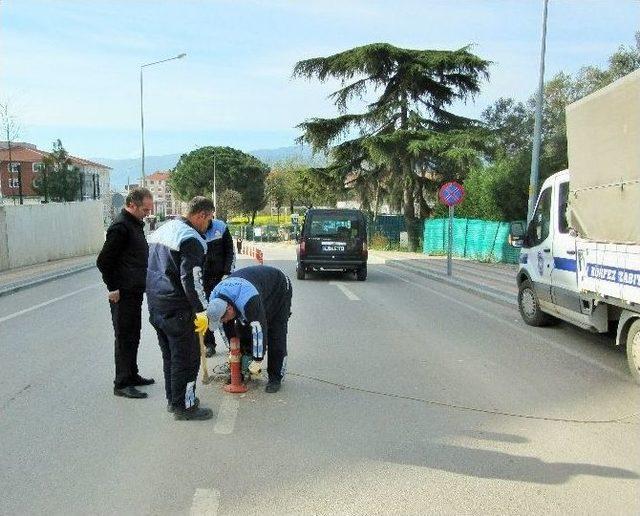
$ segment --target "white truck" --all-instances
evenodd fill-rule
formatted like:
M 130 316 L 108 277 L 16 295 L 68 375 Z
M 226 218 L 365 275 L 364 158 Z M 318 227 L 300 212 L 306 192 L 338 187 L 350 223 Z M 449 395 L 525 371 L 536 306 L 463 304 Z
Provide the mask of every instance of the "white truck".
M 602 333 L 616 330 L 616 344 L 625 346 L 632 376 L 640 384 L 640 69 L 566 107 L 569 169 L 552 175 L 543 183 L 532 219 L 522 235 L 512 230 L 511 242 L 522 247 L 517 277 L 519 310 L 524 321 L 531 326 L 545 326 L 560 318 L 585 329 Z

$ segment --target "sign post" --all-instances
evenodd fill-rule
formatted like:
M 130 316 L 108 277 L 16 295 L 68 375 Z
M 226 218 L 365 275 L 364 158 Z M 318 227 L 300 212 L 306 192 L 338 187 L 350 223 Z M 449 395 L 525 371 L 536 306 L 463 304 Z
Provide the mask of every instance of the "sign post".
M 463 201 L 465 193 L 463 186 L 456 182 L 452 181 L 444 184 L 439 191 L 439 197 L 441 202 L 446 205 L 449 209 L 448 238 L 447 261 L 447 275 L 452 277 L 452 261 L 453 231 L 454 207 Z

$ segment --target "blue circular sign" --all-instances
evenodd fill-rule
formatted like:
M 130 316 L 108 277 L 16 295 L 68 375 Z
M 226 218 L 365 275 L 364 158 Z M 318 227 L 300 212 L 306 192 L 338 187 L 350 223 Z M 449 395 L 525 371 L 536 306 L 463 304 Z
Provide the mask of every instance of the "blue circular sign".
M 450 182 L 446 183 L 440 188 L 439 195 L 441 202 L 447 206 L 454 206 L 462 202 L 463 198 L 464 200 L 465 192 L 463 186 L 455 181 Z

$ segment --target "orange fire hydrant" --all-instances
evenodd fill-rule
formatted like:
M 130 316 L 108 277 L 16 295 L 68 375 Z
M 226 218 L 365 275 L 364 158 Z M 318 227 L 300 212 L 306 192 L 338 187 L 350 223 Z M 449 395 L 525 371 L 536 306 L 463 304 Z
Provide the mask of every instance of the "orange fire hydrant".
M 229 360 L 231 376 L 231 384 L 225 385 L 224 390 L 230 393 L 245 393 L 248 389 L 246 385 L 242 383 L 241 362 L 242 358 L 239 339 L 236 337 L 230 338 L 230 347 Z

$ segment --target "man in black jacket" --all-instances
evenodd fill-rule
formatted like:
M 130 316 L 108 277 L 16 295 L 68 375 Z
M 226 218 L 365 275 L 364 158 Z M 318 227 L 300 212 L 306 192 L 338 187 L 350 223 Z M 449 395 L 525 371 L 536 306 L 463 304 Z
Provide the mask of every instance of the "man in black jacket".
M 138 374 L 137 359 L 141 328 L 141 310 L 147 271 L 148 247 L 143 229 L 144 225 L 143 219 L 151 212 L 153 205 L 152 194 L 147 188 L 135 188 L 127 195 L 125 206 L 108 229 L 104 245 L 97 259 L 97 266 L 107 287 L 111 313 L 115 336 L 115 370 L 114 395 L 130 398 L 146 398 L 147 394 L 135 388 L 154 383 L 153 378 L 145 379 Z
M 286 370 L 288 321 L 291 314 L 292 288 L 289 278 L 280 270 L 269 266 L 259 265 L 242 268 L 236 271 L 217 285 L 212 292 L 207 310 L 210 329 L 225 323 L 225 331 L 229 337 L 234 334 L 240 338 L 244 353 L 248 352 L 254 357 L 248 369 L 253 373 L 258 373 L 266 350 L 268 357 L 268 383 L 265 389 L 269 394 L 279 391 Z M 235 325 L 227 324 L 235 319 Z
M 203 333 L 207 326 L 206 310 L 207 302 L 202 282 L 202 268 L 207 247 L 206 242 L 202 235 L 208 227 L 213 215 L 213 202 L 205 197 L 195 197 L 190 202 L 186 217 L 167 222 L 149 237 L 149 263 L 147 275 L 147 296 L 150 320 L 156 331 L 162 354 L 167 408 L 179 420 L 203 420 L 212 418 L 212 409 L 198 407 L 200 401 L 195 396 L 195 385 L 200 363 L 200 350 L 194 326 Z
M 218 219 L 213 219 L 204 235 L 207 245 L 207 250 L 203 272 L 203 285 L 208 299 L 214 287 L 226 276 L 230 274 L 234 263 L 234 248 L 232 238 L 226 223 Z M 207 348 L 207 357 L 212 357 L 215 353 L 216 344 L 213 332 L 207 331 L 205 335 L 205 344 Z

